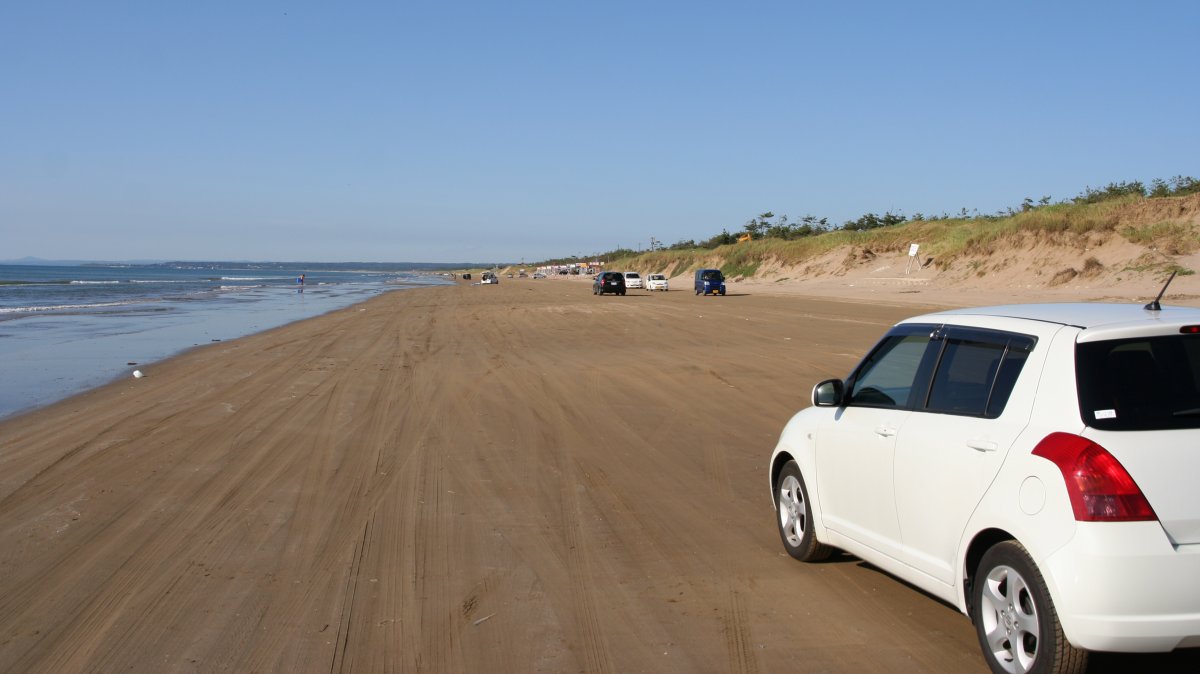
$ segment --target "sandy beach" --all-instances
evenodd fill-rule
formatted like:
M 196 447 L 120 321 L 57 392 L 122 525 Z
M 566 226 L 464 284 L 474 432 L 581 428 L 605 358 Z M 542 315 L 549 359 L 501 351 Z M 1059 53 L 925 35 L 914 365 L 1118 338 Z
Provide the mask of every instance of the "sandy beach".
M 972 626 L 964 616 L 849 556 L 805 566 L 784 555 L 775 527 L 764 466 L 783 425 L 806 401 L 816 380 L 845 374 L 892 323 L 913 313 L 964 303 L 964 296 L 896 291 L 887 297 L 779 292 L 780 284 L 732 284 L 726 298 L 697 298 L 676 279 L 673 292 L 594 297 L 582 279 L 504 280 L 497 286 L 455 286 L 390 293 L 346 309 L 144 366 L 145 378 L 124 380 L 0 423 L 0 672 L 985 672 Z M 1194 653 L 1131 661 L 1160 671 L 1195 671 Z M 1128 669 L 1128 656 L 1097 658 L 1098 672 Z

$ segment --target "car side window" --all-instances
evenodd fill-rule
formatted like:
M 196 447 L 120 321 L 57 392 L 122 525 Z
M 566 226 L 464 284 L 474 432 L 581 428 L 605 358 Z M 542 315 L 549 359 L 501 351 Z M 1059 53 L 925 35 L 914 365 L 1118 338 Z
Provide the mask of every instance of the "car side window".
M 914 382 L 929 343 L 929 330 L 923 330 L 917 333 L 901 334 L 889 334 L 864 361 L 855 373 L 848 398 L 848 405 L 879 407 L 907 407 Z
M 969 329 L 951 328 L 945 331 L 940 355 L 925 407 L 926 411 L 996 418 L 1002 413 L 1034 341 L 1032 337 L 1007 333 Z

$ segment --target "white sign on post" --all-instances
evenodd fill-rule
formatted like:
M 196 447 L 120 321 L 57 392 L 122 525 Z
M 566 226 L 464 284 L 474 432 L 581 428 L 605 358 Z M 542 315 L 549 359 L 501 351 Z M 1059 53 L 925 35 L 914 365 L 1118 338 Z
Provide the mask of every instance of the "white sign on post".
M 908 256 L 909 254 L 909 260 L 906 269 L 905 274 L 908 275 L 911 269 L 912 263 L 916 257 L 918 253 L 919 248 L 919 244 L 914 243 L 910 245 Z

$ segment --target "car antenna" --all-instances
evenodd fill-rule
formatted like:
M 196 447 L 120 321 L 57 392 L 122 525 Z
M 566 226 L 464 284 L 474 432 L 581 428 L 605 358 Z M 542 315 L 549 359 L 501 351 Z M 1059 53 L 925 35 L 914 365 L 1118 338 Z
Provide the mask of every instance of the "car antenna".
M 1177 274 L 1177 270 L 1171 272 L 1171 274 L 1160 291 L 1157 297 L 1151 302 L 1145 305 L 1143 309 L 1150 311 L 1161 311 L 1160 301 L 1170 283 Z

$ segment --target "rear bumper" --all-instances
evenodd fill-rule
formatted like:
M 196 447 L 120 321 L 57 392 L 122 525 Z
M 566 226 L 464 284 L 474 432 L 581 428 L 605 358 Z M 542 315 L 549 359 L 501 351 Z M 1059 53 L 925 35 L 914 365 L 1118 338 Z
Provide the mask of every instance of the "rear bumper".
M 1065 634 L 1073 645 L 1090 650 L 1128 652 L 1163 652 L 1181 648 L 1200 646 L 1200 545 L 1172 546 L 1158 522 L 1129 522 L 1125 523 L 1078 523 L 1076 534 L 1069 543 L 1042 562 Z

